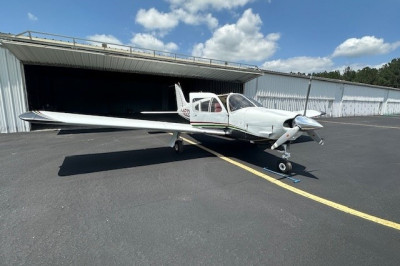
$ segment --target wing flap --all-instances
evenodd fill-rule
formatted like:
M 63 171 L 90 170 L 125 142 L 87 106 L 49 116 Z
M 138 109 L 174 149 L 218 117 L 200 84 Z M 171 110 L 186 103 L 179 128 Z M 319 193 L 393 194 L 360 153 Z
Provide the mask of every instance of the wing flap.
M 168 132 L 197 133 L 201 133 L 221 135 L 225 135 L 225 131 L 220 129 L 211 129 L 195 128 L 188 124 L 166 122 L 145 120 L 121 118 L 78 114 L 44 111 L 34 111 L 21 114 L 19 117 L 23 120 L 30 122 L 46 123 L 57 124 L 78 125 L 98 127 L 123 128 L 126 129 L 139 129 L 160 130 Z

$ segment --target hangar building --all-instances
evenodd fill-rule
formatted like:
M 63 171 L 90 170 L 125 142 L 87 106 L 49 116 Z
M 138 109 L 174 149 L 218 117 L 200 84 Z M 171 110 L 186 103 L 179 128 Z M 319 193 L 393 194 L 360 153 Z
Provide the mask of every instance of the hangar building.
M 30 125 L 20 120 L 18 115 L 29 110 L 45 110 L 124 117 L 132 116 L 143 110 L 176 110 L 174 90 L 168 87 L 179 81 L 187 94 L 192 91 L 208 91 L 219 93 L 243 91 L 243 84 L 261 74 L 255 66 L 246 65 L 137 48 L 122 45 L 108 44 L 70 37 L 28 31 L 18 35 L 0 34 L 0 77 L 1 133 L 29 131 Z
M 217 93 L 240 92 L 260 101 L 267 107 L 291 110 L 301 110 L 304 105 L 308 78 L 300 76 L 261 70 L 254 66 L 211 59 L 202 58 L 115 44 L 97 42 L 83 39 L 52 34 L 28 31 L 17 35 L 0 33 L 0 132 L 5 133 L 31 131 L 31 125 L 19 119 L 18 115 L 29 110 L 44 110 L 124 117 L 134 117 L 141 111 L 164 110 L 176 110 L 174 90 L 169 87 L 175 83 L 180 82 L 187 97 L 188 93 L 194 91 L 205 91 Z M 400 91 L 396 89 L 343 82 L 318 78 L 313 81 L 309 108 L 325 111 L 328 116 L 367 115 L 400 113 Z

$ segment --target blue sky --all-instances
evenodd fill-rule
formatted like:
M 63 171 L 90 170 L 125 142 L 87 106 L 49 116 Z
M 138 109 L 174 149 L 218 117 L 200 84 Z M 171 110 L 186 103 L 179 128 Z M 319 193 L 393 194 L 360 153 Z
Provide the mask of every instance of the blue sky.
M 338 0 L 334 1 L 322 0 L 176 0 L 142 1 L 122 0 L 118 1 L 36 0 L 2 0 L 0 12 L 0 32 L 16 34 L 28 30 L 38 31 L 110 42 L 203 57 L 256 65 L 265 69 L 286 72 L 301 72 L 306 73 L 337 70 L 343 70 L 347 65 L 356 70 L 365 67 L 379 67 L 395 58 L 400 58 L 400 1 L 396 0 Z

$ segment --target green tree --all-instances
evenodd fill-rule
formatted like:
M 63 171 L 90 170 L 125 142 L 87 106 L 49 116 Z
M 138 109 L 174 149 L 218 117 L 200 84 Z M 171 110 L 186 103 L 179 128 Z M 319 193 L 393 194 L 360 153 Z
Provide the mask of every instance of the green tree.
M 386 64 L 380 69 L 379 70 L 378 85 L 386 86 L 391 87 L 400 88 L 400 58 L 396 59 L 393 59 L 390 63 Z
M 378 69 L 367 67 L 357 71 L 352 70 L 348 65 L 345 69 L 342 75 L 339 70 L 328 72 L 326 71 L 318 73 L 313 73 L 313 76 L 333 79 L 344 80 L 352 82 L 357 82 L 367 84 L 384 86 L 391 87 L 400 88 L 400 58 L 396 58 L 387 64 L 385 64 L 382 68 Z
M 352 70 L 349 66 L 347 67 L 346 67 L 342 76 L 342 77 L 344 80 L 352 82 L 355 81 L 356 75 L 357 74 L 356 71 Z
M 329 72 L 325 71 L 321 73 L 313 73 L 313 76 L 324 77 L 324 78 L 335 79 L 342 79 L 342 77 L 339 70 L 337 70 Z
M 379 71 L 377 69 L 368 67 L 366 67 L 362 69 L 358 71 L 357 71 L 354 82 L 355 81 L 356 82 L 368 84 L 377 85 L 378 77 L 378 73 Z

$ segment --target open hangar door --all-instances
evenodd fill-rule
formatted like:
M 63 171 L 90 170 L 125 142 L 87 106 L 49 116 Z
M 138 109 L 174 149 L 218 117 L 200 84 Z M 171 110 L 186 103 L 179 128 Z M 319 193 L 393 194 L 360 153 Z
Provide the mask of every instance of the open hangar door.
M 129 117 L 149 119 L 140 115 L 140 111 L 176 111 L 176 105 L 174 84 L 180 81 L 187 101 L 189 92 L 197 91 L 212 92 L 219 94 L 231 92 L 243 92 L 243 84 L 239 82 L 216 81 L 204 79 L 187 78 L 131 73 L 114 72 L 83 69 L 35 65 L 24 65 L 29 110 L 43 110 L 120 117 Z

